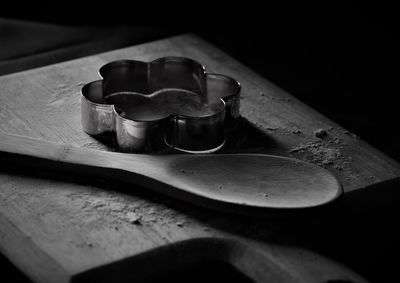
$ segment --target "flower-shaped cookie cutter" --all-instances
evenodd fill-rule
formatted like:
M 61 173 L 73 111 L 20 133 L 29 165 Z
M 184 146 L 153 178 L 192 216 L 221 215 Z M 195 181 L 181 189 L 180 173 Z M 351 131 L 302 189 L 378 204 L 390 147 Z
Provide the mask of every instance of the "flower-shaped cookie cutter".
M 225 142 L 225 131 L 234 125 L 239 116 L 240 96 L 241 87 L 239 82 L 228 76 L 206 72 L 205 67 L 196 61 L 183 57 L 163 57 L 147 63 L 133 60 L 120 60 L 111 62 L 101 67 L 99 71 L 102 80 L 93 81 L 83 86 L 81 93 L 81 123 L 84 131 L 93 136 L 105 135 L 110 133 L 115 136 L 117 145 L 122 152 L 153 152 L 165 145 L 182 151 L 195 153 L 208 152 L 213 152 L 221 148 Z

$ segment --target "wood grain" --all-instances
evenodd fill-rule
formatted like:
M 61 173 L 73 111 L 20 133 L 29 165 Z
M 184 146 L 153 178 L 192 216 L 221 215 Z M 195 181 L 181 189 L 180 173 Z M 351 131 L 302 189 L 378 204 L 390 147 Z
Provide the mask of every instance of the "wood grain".
M 213 259 L 227 262 L 258 282 L 272 281 L 277 282 L 326 282 L 330 280 L 350 280 L 354 282 L 365 282 L 362 278 L 344 266 L 321 255 L 305 250 L 301 244 L 305 238 L 317 240 L 319 223 L 311 219 L 296 221 L 272 219 L 268 221 L 231 215 L 193 207 L 181 202 L 147 193 L 142 190 L 100 178 L 95 182 L 86 179 L 68 180 L 62 174 L 50 176 L 41 170 L 25 172 L 3 163 L 0 178 L 0 251 L 36 282 L 64 282 L 94 280 L 145 278 L 158 270 L 183 267 L 185 261 L 199 261 Z M 241 105 L 243 135 L 233 134 L 234 145 L 230 149 L 236 152 L 258 152 L 293 157 L 324 166 L 336 174 L 344 184 L 345 200 L 350 192 L 360 192 L 362 199 L 368 188 L 399 179 L 400 165 L 389 158 L 214 47 L 193 35 L 185 35 L 36 69 L 0 77 L 0 131 L 83 147 L 107 150 L 113 149 L 83 133 L 80 124 L 79 91 L 83 84 L 98 79 L 97 71 L 104 64 L 115 59 L 131 59 L 148 61 L 162 56 L 173 55 L 190 57 L 203 63 L 209 71 L 230 75 L 240 81 L 243 87 Z M 328 135 L 324 138 L 315 137 L 314 131 L 320 128 L 326 129 Z
M 270 210 L 306 209 L 325 205 L 337 199 L 343 191 L 341 185 L 336 177 L 327 170 L 312 164 L 295 159 L 262 154 L 224 154 L 190 155 L 178 154 L 160 155 L 128 154 L 87 149 L 19 136 L 0 133 L 0 156 L 2 160 L 20 164 L 24 166 L 32 164 L 36 169 L 57 170 L 66 173 L 84 175 L 94 178 L 105 177 L 116 182 L 122 179 L 127 183 L 137 186 L 144 186 L 159 193 L 213 209 L 220 209 L 235 213 L 246 213 L 252 215 L 268 214 Z

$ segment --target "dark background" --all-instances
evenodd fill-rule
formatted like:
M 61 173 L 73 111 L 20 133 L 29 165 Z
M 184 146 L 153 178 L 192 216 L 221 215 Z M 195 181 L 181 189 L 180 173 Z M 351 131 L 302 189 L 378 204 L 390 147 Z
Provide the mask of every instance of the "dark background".
M 398 71 L 397 16 L 395 7 L 381 2 L 368 3 L 351 1 L 342 1 L 326 3 L 276 4 L 265 2 L 257 4 L 248 1 L 214 2 L 189 1 L 178 3 L 103 1 L 94 2 L 72 1 L 31 1 L 27 3 L 13 3 L 0 10 L 0 75 L 157 39 L 184 32 L 194 32 L 209 41 L 284 89 L 398 161 L 400 161 L 400 140 L 397 79 Z M 350 249 L 357 254 L 336 253 L 332 254 L 374 282 L 396 282 L 396 261 L 390 261 L 389 256 L 398 254 L 399 250 L 396 215 L 399 209 L 391 207 L 386 210 L 372 211 L 360 218 L 349 219 L 343 225 L 348 241 L 338 244 L 343 250 Z M 12 267 L 2 258 L 0 265 Z

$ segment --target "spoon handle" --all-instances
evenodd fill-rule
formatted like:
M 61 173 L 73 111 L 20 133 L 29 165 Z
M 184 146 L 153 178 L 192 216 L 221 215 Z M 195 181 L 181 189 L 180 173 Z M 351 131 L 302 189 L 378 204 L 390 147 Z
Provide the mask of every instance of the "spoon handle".
M 165 168 L 173 156 L 155 156 L 140 154 L 131 154 L 112 152 L 83 148 L 76 146 L 65 144 L 61 144 L 49 141 L 36 139 L 28 137 L 0 133 L 0 161 L 4 164 L 14 164 L 23 168 L 41 169 L 65 173 L 72 176 L 79 176 L 105 179 L 132 184 L 134 189 L 139 189 L 138 185 L 174 197 L 186 199 L 186 194 L 190 197 L 190 193 L 185 192 L 183 188 L 178 186 L 171 186 L 168 182 L 171 178 Z
M 153 177 L 162 173 L 163 164 L 167 162 L 168 158 L 160 158 L 155 156 L 136 154 L 128 154 L 103 151 L 83 148 L 66 144 L 61 144 L 49 141 L 36 139 L 28 137 L 0 133 L 0 158 L 22 165 L 31 166 L 37 168 L 44 168 L 61 171 L 68 171 L 73 173 L 95 175 L 103 177 L 119 178 L 118 171 L 126 170 L 129 174 L 129 181 L 141 183 L 140 177 Z

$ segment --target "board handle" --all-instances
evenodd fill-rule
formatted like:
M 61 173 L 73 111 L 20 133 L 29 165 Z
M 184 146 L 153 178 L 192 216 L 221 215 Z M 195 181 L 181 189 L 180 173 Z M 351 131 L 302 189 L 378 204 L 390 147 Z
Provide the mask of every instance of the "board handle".
M 267 282 L 316 282 L 320 283 L 335 282 L 360 283 L 369 282 L 347 267 L 334 261 L 303 248 L 267 243 L 255 242 L 248 240 L 231 242 L 231 251 L 227 260 L 233 266 L 247 277 L 258 283 Z
M 272 243 L 256 242 L 252 240 L 243 238 L 232 238 L 204 237 L 167 244 L 144 253 L 86 271 L 74 276 L 73 283 L 90 282 L 160 282 L 174 276 L 182 271 L 186 276 L 196 276 L 196 272 L 207 273 L 212 272 L 212 270 L 203 269 L 209 263 L 216 267 L 226 268 L 226 265 L 231 266 L 237 274 L 245 282 L 254 282 L 258 283 L 273 282 L 281 283 L 296 282 L 302 282 L 307 283 L 311 282 L 322 283 L 335 282 L 362 283 L 369 282 L 343 265 L 307 250 L 300 248 L 284 246 Z M 184 272 L 188 270 L 194 270 L 190 275 Z M 188 282 L 191 278 L 183 278 Z M 210 273 L 206 278 L 213 277 Z

